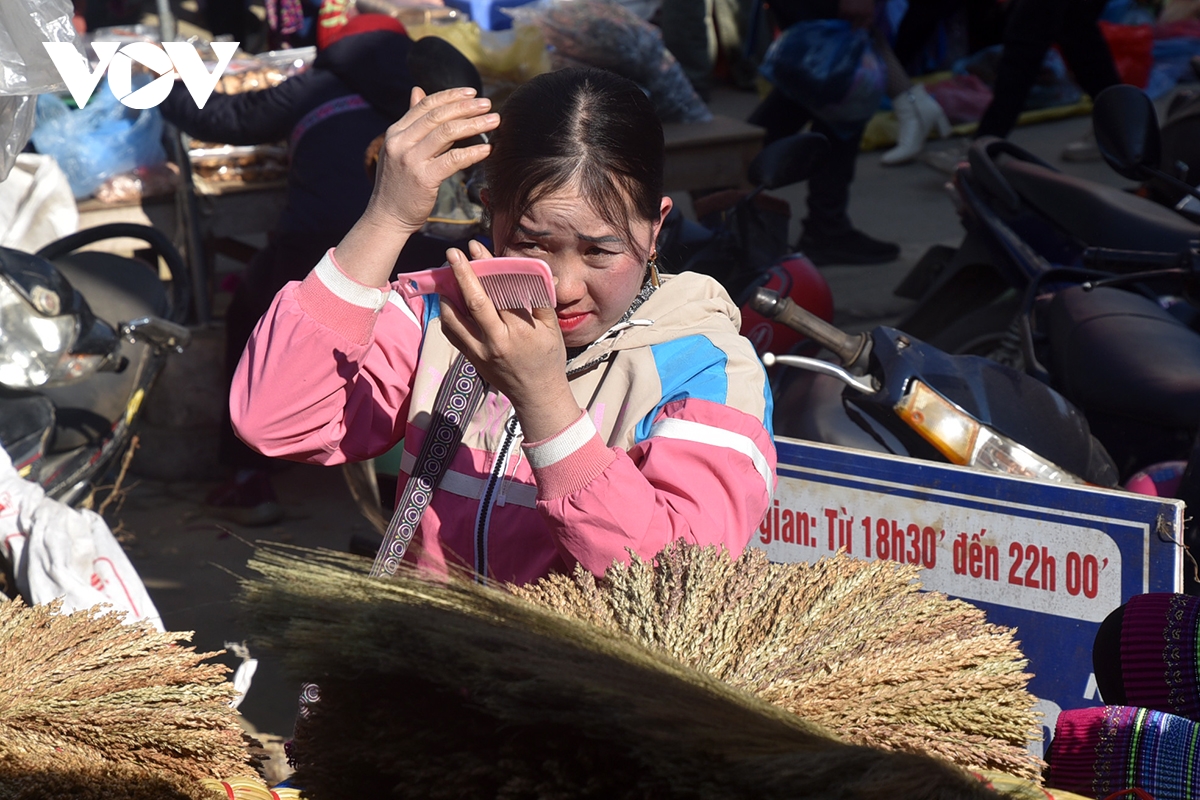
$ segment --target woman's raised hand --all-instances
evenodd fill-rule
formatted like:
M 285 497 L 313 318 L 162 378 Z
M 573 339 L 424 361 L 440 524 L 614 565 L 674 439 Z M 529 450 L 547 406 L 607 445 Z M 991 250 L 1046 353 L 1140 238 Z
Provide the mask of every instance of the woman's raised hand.
M 423 225 L 435 202 L 439 185 L 456 172 L 482 161 L 491 151 L 489 143 L 459 148 L 452 147 L 456 142 L 496 129 L 500 115 L 491 112 L 490 99 L 476 97 L 473 88 L 448 89 L 428 96 L 418 87 L 414 87 L 409 111 L 388 129 L 381 153 L 375 186 L 366 214 L 400 226 L 414 232 Z
M 470 267 L 468 257 L 457 249 L 447 250 L 447 259 L 457 278 L 465 309 L 442 303 L 442 328 L 449 341 L 470 360 L 484 380 L 506 396 L 512 404 L 528 441 L 539 441 L 560 432 L 578 419 L 581 411 L 571 392 L 566 376 L 566 351 L 554 308 L 502 310 L 496 308 Z M 482 244 L 472 240 L 469 248 L 473 260 L 489 258 L 490 254 Z
M 378 286 L 386 283 L 397 256 L 410 236 L 422 227 L 434 205 L 440 184 L 456 172 L 483 161 L 492 149 L 488 143 L 455 148 L 455 143 L 495 129 L 499 123 L 499 115 L 491 112 L 490 100 L 476 97 L 472 88 L 451 89 L 426 96 L 419 87 L 414 87 L 409 111 L 387 130 L 376 173 L 375 185 L 366 211 L 352 230 L 337 247 L 335 257 L 345 271 L 360 282 Z

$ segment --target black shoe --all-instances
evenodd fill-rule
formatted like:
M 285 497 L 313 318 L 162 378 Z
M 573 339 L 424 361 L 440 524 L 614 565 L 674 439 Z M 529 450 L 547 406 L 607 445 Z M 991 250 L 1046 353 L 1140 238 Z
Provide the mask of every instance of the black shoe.
M 830 237 L 820 237 L 811 235 L 807 230 L 797 243 L 797 249 L 810 259 L 815 265 L 866 265 L 887 263 L 899 259 L 900 249 L 896 244 L 877 240 L 856 229 L 851 229 L 845 233 Z

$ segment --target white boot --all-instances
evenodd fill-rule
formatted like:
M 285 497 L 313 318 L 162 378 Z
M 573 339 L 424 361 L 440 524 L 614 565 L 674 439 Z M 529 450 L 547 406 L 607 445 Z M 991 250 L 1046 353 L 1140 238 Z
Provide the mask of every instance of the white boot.
M 897 145 L 882 156 L 881 161 L 884 165 L 898 165 L 913 161 L 921 151 L 926 140 L 936 126 L 941 137 L 947 137 L 951 131 L 951 125 L 943 110 L 934 98 L 920 85 L 915 85 L 912 89 L 892 98 L 893 109 L 898 120 Z

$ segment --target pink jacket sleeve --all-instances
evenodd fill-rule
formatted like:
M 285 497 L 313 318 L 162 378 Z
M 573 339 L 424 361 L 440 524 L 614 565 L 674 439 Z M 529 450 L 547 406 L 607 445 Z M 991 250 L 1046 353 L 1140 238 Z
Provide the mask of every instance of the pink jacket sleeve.
M 762 421 L 736 407 L 691 398 L 664 405 L 655 421 L 649 438 L 627 451 L 606 447 L 586 413 L 576 423 L 549 440 L 524 445 L 536 477 L 539 495 L 537 505 L 565 555 L 600 575 L 614 560 L 629 561 L 627 549 L 649 559 L 675 538 L 703 545 L 724 545 L 735 557 L 741 554 L 766 510 L 774 491 L 776 456 L 773 442 Z
M 248 445 L 268 456 L 324 464 L 335 464 L 382 455 L 403 436 L 408 400 L 421 338 L 420 300 L 413 309 L 387 287 L 369 287 L 353 281 L 339 269 L 329 253 L 303 281 L 283 287 L 251 336 L 236 371 L 229 399 L 234 430 Z

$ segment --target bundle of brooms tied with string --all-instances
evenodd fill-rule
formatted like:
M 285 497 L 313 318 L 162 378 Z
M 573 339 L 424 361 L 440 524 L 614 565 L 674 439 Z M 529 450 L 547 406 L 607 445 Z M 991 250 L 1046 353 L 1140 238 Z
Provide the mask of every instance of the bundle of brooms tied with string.
M 582 574 L 507 592 L 456 578 L 437 580 L 408 570 L 389 580 L 368 578 L 369 561 L 344 554 L 278 545 L 263 546 L 249 565 L 263 577 L 244 581 L 241 601 L 259 644 L 281 653 L 293 675 L 319 683 L 321 698 L 296 730 L 297 782 L 315 800 L 388 796 L 454 800 L 593 798 L 861 798 L 981 798 L 997 796 L 974 776 L 927 752 L 945 751 L 959 761 L 1035 777 L 1040 761 L 1016 751 L 1038 731 L 1021 659 L 1009 632 L 987 625 L 978 609 L 915 589 L 913 568 L 836 557 L 815 565 L 770 565 L 755 551 L 732 563 L 721 551 L 674 545 L 652 563 L 612 568 L 600 583 Z M 889 750 L 843 741 L 831 730 L 847 720 L 844 736 L 896 748 Z M 793 701 L 812 693 L 809 705 Z
M 203 785 L 204 779 L 257 775 L 235 710 L 229 705 L 236 691 L 225 678 L 225 665 L 204 662 L 216 653 L 200 653 L 183 645 L 190 633 L 161 633 L 146 623 L 124 625 L 122 614 L 106 613 L 101 607 L 61 615 L 59 602 L 30 607 L 18 600 L 0 603 L 0 800 L 44 800 L 55 797 L 76 800 L 194 800 L 226 796 Z

